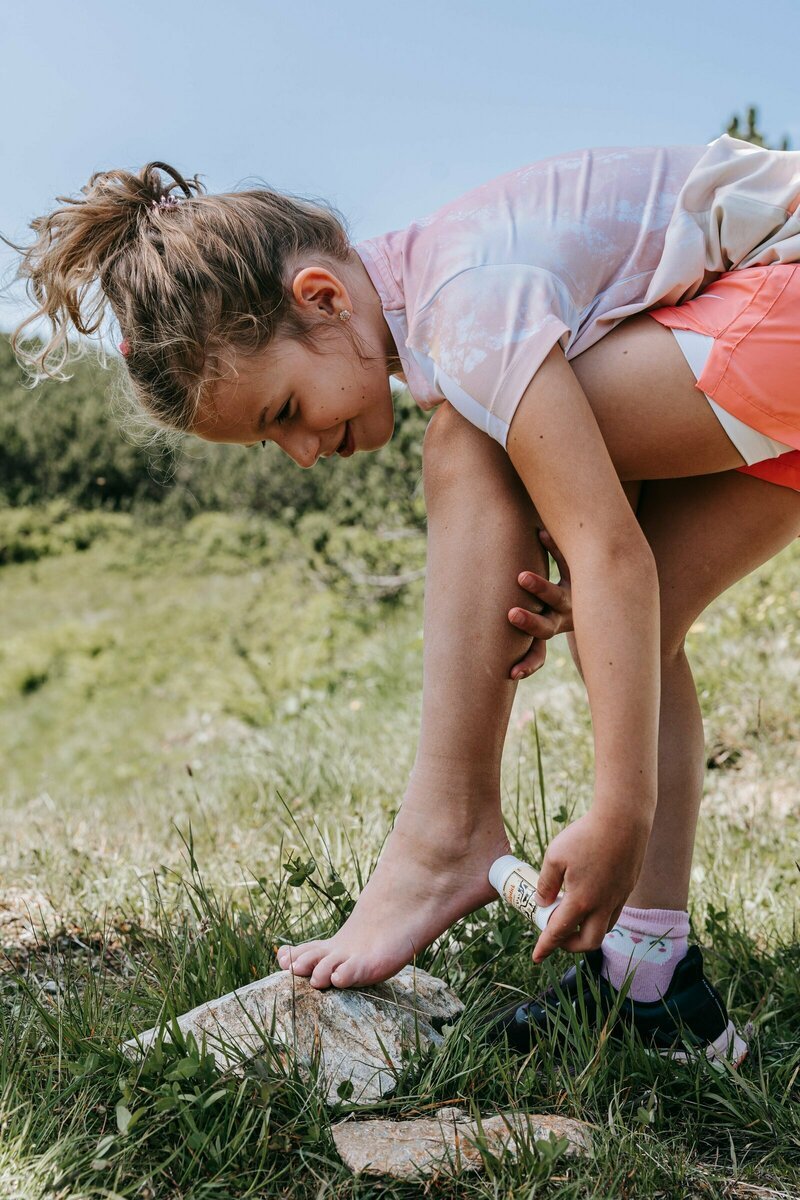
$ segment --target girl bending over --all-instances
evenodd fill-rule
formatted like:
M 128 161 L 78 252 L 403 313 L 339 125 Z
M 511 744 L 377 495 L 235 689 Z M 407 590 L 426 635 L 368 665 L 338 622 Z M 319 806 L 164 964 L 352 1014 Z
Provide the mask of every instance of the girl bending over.
M 370 984 L 393 974 L 458 918 L 494 899 L 487 867 L 509 849 L 500 808 L 500 765 L 517 679 L 542 665 L 545 639 L 563 622 L 587 688 L 595 742 L 594 800 L 589 811 L 553 839 L 542 866 L 541 900 L 566 894 L 534 952 L 538 962 L 558 946 L 588 954 L 610 992 L 626 974 L 614 941 L 653 952 L 637 964 L 631 999 L 657 1024 L 662 997 L 705 985 L 698 953 L 686 949 L 689 866 L 702 783 L 702 724 L 683 641 L 690 624 L 715 596 L 784 547 L 800 530 L 800 404 L 795 387 L 800 289 L 800 154 L 763 150 L 724 136 L 708 146 L 583 151 L 527 166 L 473 191 L 406 229 L 353 245 L 333 212 L 264 188 L 212 196 L 162 163 L 94 175 L 79 197 L 32 222 L 38 239 L 23 252 L 21 270 L 37 308 L 29 319 L 50 318 L 52 338 L 27 350 L 15 331 L 16 352 L 36 372 L 59 376 L 70 355 L 69 329 L 102 337 L 110 317 L 119 327 L 131 388 L 155 424 L 218 442 L 277 445 L 304 468 L 324 457 L 376 450 L 394 431 L 390 375 L 404 380 L 421 407 L 436 410 L 423 441 L 424 484 L 429 520 L 421 733 L 411 779 L 383 855 L 349 919 L 334 937 L 280 950 L 279 962 L 319 987 Z M 698 1040 L 742 1056 L 717 997 L 697 1027 Z M 569 564 L 570 595 L 545 583 L 540 525 Z M 551 616 L 531 616 L 521 570 L 530 568 Z M 516 1023 L 535 1022 L 535 1004 Z

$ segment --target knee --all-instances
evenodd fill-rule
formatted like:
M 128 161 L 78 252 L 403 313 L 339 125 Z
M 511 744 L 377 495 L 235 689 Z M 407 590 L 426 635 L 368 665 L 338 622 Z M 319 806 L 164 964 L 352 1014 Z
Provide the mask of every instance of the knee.
M 686 631 L 668 629 L 662 630 L 661 639 L 661 655 L 662 665 L 667 666 L 675 662 L 681 662 L 685 657 L 685 641 Z
M 464 418 L 452 405 L 445 401 L 437 407 L 426 429 L 423 441 L 423 490 L 429 512 L 438 499 L 457 496 L 460 503 L 464 503 L 467 494 L 473 507 L 490 506 L 496 516 L 499 508 L 505 508 L 517 518 L 522 516 L 540 525 L 538 514 L 503 446 L 489 435 Z
M 666 664 L 672 661 L 680 660 L 685 657 L 685 642 L 686 636 L 695 618 L 695 614 L 688 613 L 681 604 L 671 604 L 667 595 L 666 600 L 662 587 L 661 604 L 660 635 L 661 653 L 662 662 Z
M 426 496 L 449 483 L 456 477 L 464 477 L 465 469 L 469 471 L 469 457 L 479 453 L 482 448 L 480 442 L 487 436 L 465 419 L 449 402 L 445 401 L 437 407 L 427 426 L 423 441 L 423 480 Z
M 681 663 L 685 657 L 685 632 L 681 632 L 668 628 L 661 633 L 661 657 L 662 667 L 669 667 L 676 663 Z M 566 636 L 573 661 L 582 680 L 584 677 L 576 639 L 574 633 L 568 633 Z

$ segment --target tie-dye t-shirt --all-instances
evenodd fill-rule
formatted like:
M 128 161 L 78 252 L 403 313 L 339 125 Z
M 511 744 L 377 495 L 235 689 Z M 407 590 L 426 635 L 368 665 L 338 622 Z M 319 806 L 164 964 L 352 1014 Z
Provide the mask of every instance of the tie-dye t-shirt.
M 356 248 L 378 292 L 413 397 L 424 410 L 448 400 L 462 415 L 505 446 L 511 419 L 530 380 L 557 341 L 569 359 L 580 354 L 627 317 L 646 309 L 688 300 L 719 274 L 740 267 L 800 259 L 800 153 L 763 150 L 725 135 L 707 146 L 588 149 L 534 163 L 488 182 L 405 229 L 357 243 Z

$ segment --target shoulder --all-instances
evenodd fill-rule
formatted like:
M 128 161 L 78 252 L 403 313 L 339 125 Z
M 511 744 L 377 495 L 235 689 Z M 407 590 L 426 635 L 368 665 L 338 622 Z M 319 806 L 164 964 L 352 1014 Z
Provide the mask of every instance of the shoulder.
M 567 325 L 577 325 L 579 310 L 564 279 L 546 266 L 528 262 L 496 262 L 467 267 L 439 283 L 425 303 L 419 304 L 409 322 L 409 343 L 418 348 L 436 352 L 441 359 L 457 347 L 470 347 L 470 357 L 499 350 L 506 344 L 525 340 L 539 330 L 554 314 L 565 320 Z

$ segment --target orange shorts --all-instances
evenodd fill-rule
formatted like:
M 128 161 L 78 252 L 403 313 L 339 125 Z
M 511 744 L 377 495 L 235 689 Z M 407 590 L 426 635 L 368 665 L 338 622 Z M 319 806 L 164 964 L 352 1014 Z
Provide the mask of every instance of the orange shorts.
M 764 267 L 753 267 L 724 274 L 693 299 L 679 305 L 650 310 L 650 316 L 666 327 L 694 331 L 714 338 L 714 345 L 695 386 L 721 407 L 753 429 L 795 449 L 776 458 L 738 468 L 742 472 L 800 491 L 800 264 L 777 264 Z

